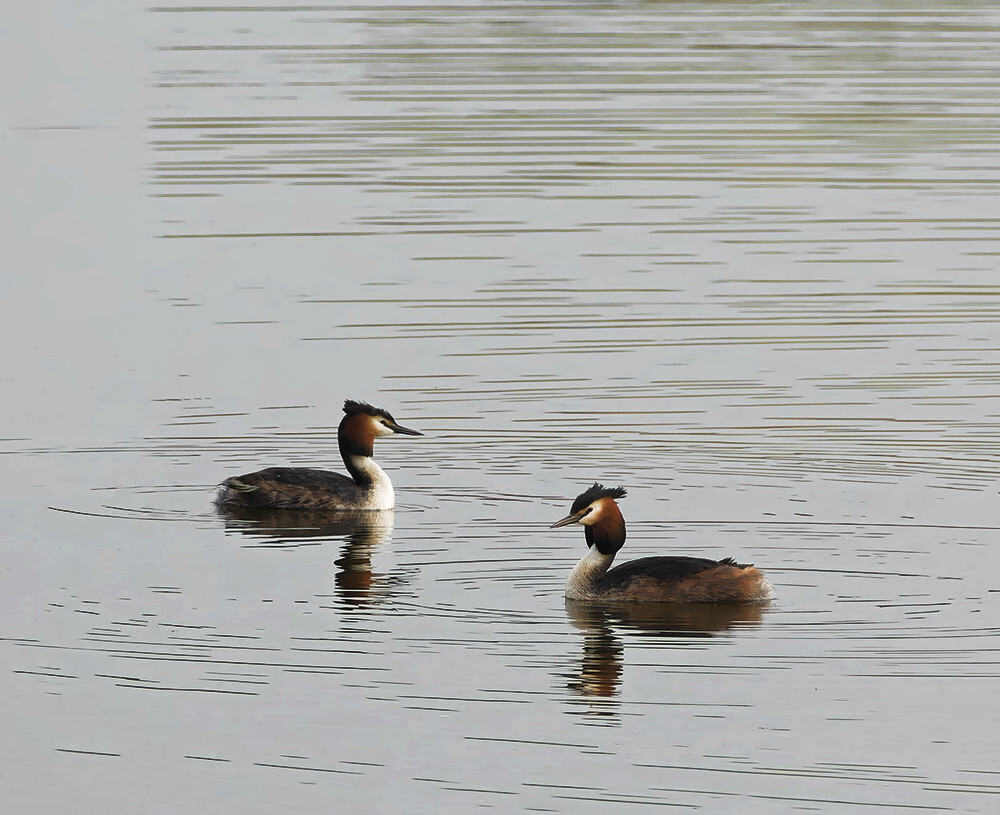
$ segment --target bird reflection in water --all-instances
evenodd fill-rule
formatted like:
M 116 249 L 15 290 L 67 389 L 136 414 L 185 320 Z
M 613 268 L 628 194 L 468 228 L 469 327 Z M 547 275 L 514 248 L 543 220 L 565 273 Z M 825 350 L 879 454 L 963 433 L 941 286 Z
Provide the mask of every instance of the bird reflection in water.
M 619 632 L 651 639 L 671 640 L 670 647 L 680 647 L 713 638 L 715 634 L 735 628 L 759 625 L 768 607 L 759 605 L 643 603 L 603 604 L 567 599 L 565 605 L 570 622 L 583 636 L 583 647 L 578 671 L 568 675 L 567 687 L 572 694 L 588 701 L 583 714 L 590 716 L 616 717 L 624 669 L 624 642 Z
M 309 543 L 321 543 L 323 539 L 344 539 L 339 558 L 334 561 L 337 570 L 334 578 L 337 596 L 343 604 L 356 607 L 375 604 L 388 598 L 405 580 L 397 576 L 374 572 L 371 558 L 380 545 L 390 540 L 394 522 L 394 510 L 367 510 L 361 511 L 339 510 L 273 510 L 243 507 L 224 507 L 221 511 L 225 518 L 227 531 L 236 531 L 246 536 L 273 539 L 274 545 L 294 546 Z

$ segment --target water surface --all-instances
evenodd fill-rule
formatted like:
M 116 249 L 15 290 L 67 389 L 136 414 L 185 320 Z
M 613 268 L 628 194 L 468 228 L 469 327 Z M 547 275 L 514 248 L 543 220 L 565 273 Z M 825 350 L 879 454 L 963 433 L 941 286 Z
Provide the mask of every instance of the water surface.
M 3 130 L 11 268 L 2 280 L 8 518 L 2 542 L 0 680 L 6 699 L 7 798 L 19 811 L 173 809 L 194 812 L 594 811 L 655 807 L 714 812 L 994 812 L 1000 787 L 994 688 L 1000 672 L 995 455 L 1000 439 L 1000 226 L 996 144 L 1000 129 L 1000 17 L 990 3 L 849 5 L 458 2 L 410 5 L 184 6 L 54 5 L 17 9 L 4 56 L 16 81 Z M 627 485 L 628 558 L 670 552 L 755 561 L 776 585 L 777 601 L 767 609 L 602 609 L 565 603 L 561 585 L 584 546 L 579 530 L 547 528 L 593 480 Z M 380 441 L 376 455 L 396 483 L 397 510 L 368 516 L 218 514 L 210 500 L 221 478 L 274 463 L 338 467 L 335 431 L 344 397 L 381 404 L 426 437 Z

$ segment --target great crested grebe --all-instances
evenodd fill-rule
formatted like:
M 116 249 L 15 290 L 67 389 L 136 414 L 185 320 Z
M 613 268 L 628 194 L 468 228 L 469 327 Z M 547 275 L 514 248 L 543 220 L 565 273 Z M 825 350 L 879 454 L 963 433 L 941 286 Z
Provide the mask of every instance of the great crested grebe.
M 273 467 L 227 479 L 221 484 L 217 500 L 219 506 L 235 506 L 280 509 L 379 510 L 393 509 L 395 502 L 394 491 L 389 477 L 372 458 L 374 438 L 398 434 L 421 436 L 420 432 L 399 425 L 388 411 L 359 401 L 345 400 L 343 409 L 345 414 L 338 428 L 338 445 L 349 476 L 319 469 L 292 467 Z
M 633 601 L 688 603 L 760 603 L 771 599 L 774 591 L 761 572 L 752 565 L 739 564 L 729 557 L 719 561 L 702 558 L 675 556 L 646 557 L 621 564 L 609 571 L 616 554 L 623 547 L 626 537 L 625 520 L 615 500 L 626 496 L 624 487 L 607 488 L 597 482 L 573 501 L 569 515 L 553 524 L 552 529 L 576 523 L 584 525 L 588 551 L 571 572 L 565 588 L 565 596 L 570 600 Z

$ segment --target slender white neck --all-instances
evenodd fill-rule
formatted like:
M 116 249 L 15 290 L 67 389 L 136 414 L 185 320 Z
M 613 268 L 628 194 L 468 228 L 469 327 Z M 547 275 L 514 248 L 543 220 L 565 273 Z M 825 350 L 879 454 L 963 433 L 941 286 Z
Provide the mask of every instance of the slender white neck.
M 352 476 L 357 480 L 364 482 L 369 492 L 369 509 L 393 509 L 395 502 L 393 486 L 387 474 L 371 457 L 358 455 L 346 454 L 344 460 Z
M 586 599 L 594 596 L 594 584 L 607 573 L 615 558 L 615 554 L 607 555 L 600 553 L 596 546 L 592 546 L 571 571 L 565 587 L 565 596 L 570 599 Z

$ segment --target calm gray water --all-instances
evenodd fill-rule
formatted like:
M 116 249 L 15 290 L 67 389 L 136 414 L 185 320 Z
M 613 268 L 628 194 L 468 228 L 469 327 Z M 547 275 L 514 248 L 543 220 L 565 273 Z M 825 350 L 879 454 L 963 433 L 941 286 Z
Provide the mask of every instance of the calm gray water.
M 701 811 L 711 813 L 996 812 L 1000 802 L 1000 529 L 997 472 L 1000 466 L 1000 14 L 993 3 L 855 4 L 568 2 L 161 6 L 63 1 L 12 6 L 0 50 L 8 83 L 0 160 L 6 182 L 2 304 L 5 532 L 0 538 L 0 674 L 4 798 L 13 812 L 321 813 Z M 584 547 L 579 529 L 547 529 L 594 479 L 628 486 L 629 557 L 666 553 L 735 556 L 763 567 L 778 591 L 770 609 L 602 610 L 563 601 L 562 582 Z M 376 454 L 397 485 L 397 510 L 368 517 L 218 515 L 211 504 L 215 482 L 270 463 L 339 467 L 335 429 L 346 397 L 373 401 L 427 436 L 380 441 Z

